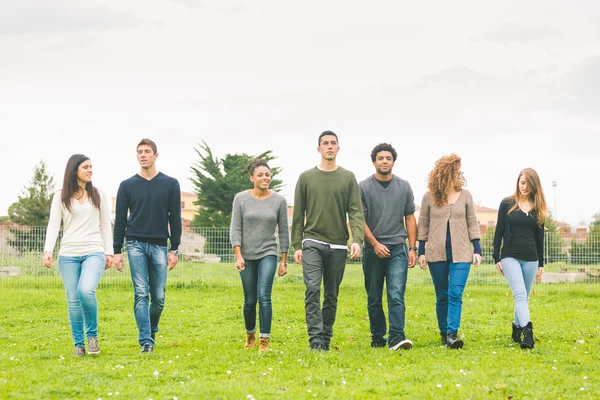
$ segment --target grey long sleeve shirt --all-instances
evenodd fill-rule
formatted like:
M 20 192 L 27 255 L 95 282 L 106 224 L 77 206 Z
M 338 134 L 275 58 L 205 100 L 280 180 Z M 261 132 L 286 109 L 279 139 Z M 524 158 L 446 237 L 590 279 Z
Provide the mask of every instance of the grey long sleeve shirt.
M 277 228 L 279 235 L 279 246 L 282 252 L 287 252 L 289 248 L 289 239 L 287 209 L 287 204 L 284 198 L 274 191 L 268 198 L 260 200 L 251 195 L 249 190 L 237 194 L 234 199 L 230 230 L 230 239 L 232 247 L 240 246 L 242 257 L 249 260 L 255 260 L 271 255 L 277 256 L 277 243 L 275 233 Z

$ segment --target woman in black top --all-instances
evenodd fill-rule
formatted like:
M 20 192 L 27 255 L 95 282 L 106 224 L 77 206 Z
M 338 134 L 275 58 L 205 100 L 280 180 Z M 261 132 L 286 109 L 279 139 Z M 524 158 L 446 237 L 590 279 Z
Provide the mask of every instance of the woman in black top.
M 526 168 L 520 172 L 517 182 L 515 193 L 501 202 L 498 213 L 497 224 L 494 237 L 494 251 L 493 255 L 498 271 L 505 275 L 512 290 L 515 304 L 512 338 L 515 342 L 520 343 L 521 348 L 534 348 L 534 342 L 528 304 L 529 294 L 535 279 L 539 279 L 543 276 L 544 242 L 544 223 L 547 213 L 547 205 L 538 174 L 532 168 Z

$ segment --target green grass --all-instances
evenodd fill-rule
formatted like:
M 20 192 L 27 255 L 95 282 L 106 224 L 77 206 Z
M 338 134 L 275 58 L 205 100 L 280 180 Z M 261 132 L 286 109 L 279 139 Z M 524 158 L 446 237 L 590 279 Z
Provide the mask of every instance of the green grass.
M 304 288 L 299 270 L 293 268 L 287 278 L 276 280 L 273 296 L 274 315 L 270 353 L 265 354 L 243 349 L 244 330 L 241 306 L 243 301 L 241 284 L 235 280 L 218 284 L 170 285 L 167 292 L 167 301 L 155 352 L 148 356 L 140 356 L 132 307 L 132 289 L 124 285 L 99 288 L 101 356 L 71 357 L 72 348 L 64 292 L 59 288 L 8 288 L 0 291 L 0 398 L 172 399 L 217 398 L 319 398 L 410 398 L 505 399 L 512 395 L 514 399 L 596 398 L 600 397 L 600 379 L 599 375 L 600 295 L 576 284 L 569 285 L 568 291 L 534 293 L 531 299 L 532 319 L 537 340 L 535 349 L 526 352 L 509 342 L 512 300 L 508 285 L 496 286 L 469 284 L 465 294 L 461 332 L 464 336 L 465 348 L 455 351 L 440 346 L 436 325 L 434 291 L 429 285 L 411 284 L 406 295 L 407 307 L 406 334 L 414 343 L 413 350 L 400 352 L 371 348 L 365 295 L 360 268 L 349 268 L 342 286 L 332 344 L 335 348 L 327 353 L 309 352 L 304 320 L 303 295 Z

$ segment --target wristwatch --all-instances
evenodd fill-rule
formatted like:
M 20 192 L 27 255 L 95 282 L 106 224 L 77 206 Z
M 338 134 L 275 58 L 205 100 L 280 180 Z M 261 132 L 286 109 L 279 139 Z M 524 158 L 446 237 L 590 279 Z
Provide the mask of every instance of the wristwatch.
M 287 263 L 286 262 L 282 262 L 279 264 L 287 267 Z
M 416 251 L 414 252 L 418 251 L 418 249 L 415 245 L 414 247 L 409 247 L 409 251 L 412 250 Z
M 171 250 L 168 252 L 177 256 L 179 255 L 179 251 L 177 250 Z

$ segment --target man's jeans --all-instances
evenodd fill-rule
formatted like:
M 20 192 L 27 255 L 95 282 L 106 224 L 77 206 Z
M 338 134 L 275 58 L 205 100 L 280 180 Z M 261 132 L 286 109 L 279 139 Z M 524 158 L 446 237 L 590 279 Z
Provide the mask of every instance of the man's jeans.
M 305 309 L 308 332 L 310 342 L 316 341 L 328 345 L 333 333 L 333 326 L 336 316 L 339 287 L 343 278 L 346 262 L 347 250 L 341 249 L 332 249 L 330 246 L 306 240 L 303 245 L 302 264 L 304 282 L 306 287 L 305 296 Z M 321 309 L 320 294 L 322 280 L 324 284 L 324 299 Z
M 98 336 L 98 311 L 96 295 L 96 289 L 99 281 L 104 271 L 105 263 L 105 254 L 102 252 L 96 252 L 83 256 L 58 256 L 58 262 L 59 268 L 66 294 L 68 303 L 68 314 L 75 346 L 85 346 L 85 336 L 89 338 Z M 85 325 L 85 335 L 84 334 L 84 323 Z
M 257 301 L 259 304 L 260 338 L 269 338 L 270 336 L 272 317 L 272 309 L 271 296 L 275 274 L 277 266 L 277 256 L 266 256 L 256 260 L 245 260 L 245 268 L 240 273 L 244 294 L 244 305 L 243 310 L 246 332 L 251 333 L 256 333 L 256 309 Z
M 514 303 L 514 323 L 519 327 L 525 327 L 530 321 L 530 316 L 528 304 L 529 296 L 534 282 L 538 267 L 539 261 L 524 261 L 513 258 L 503 258 L 501 261 L 504 274 L 508 281 L 513 293 Z
M 138 340 L 140 345 L 149 344 L 155 344 L 150 334 L 157 332 L 159 322 L 164 306 L 168 265 L 167 258 L 167 246 L 155 245 L 143 242 L 127 240 L 126 245 L 134 291 L 134 312 L 139 333 Z
M 466 262 L 455 263 L 451 261 L 451 256 L 447 261 L 435 262 L 429 263 L 429 268 L 432 278 L 436 294 L 436 311 L 440 333 L 443 335 L 450 334 L 457 334 L 460 324 L 462 309 L 462 298 L 465 286 L 467 282 L 470 269 L 470 263 Z
M 389 339 L 400 337 L 403 341 L 406 337 L 404 333 L 405 315 L 405 305 L 404 298 L 407 280 L 408 264 L 407 253 L 405 244 L 387 246 L 390 251 L 390 256 L 386 258 L 379 258 L 372 247 L 364 247 L 363 268 L 365 280 L 365 287 L 367 294 L 370 329 L 373 340 L 382 341 L 386 333 L 386 320 L 382 305 L 382 298 L 384 281 L 386 282 L 389 320 Z

